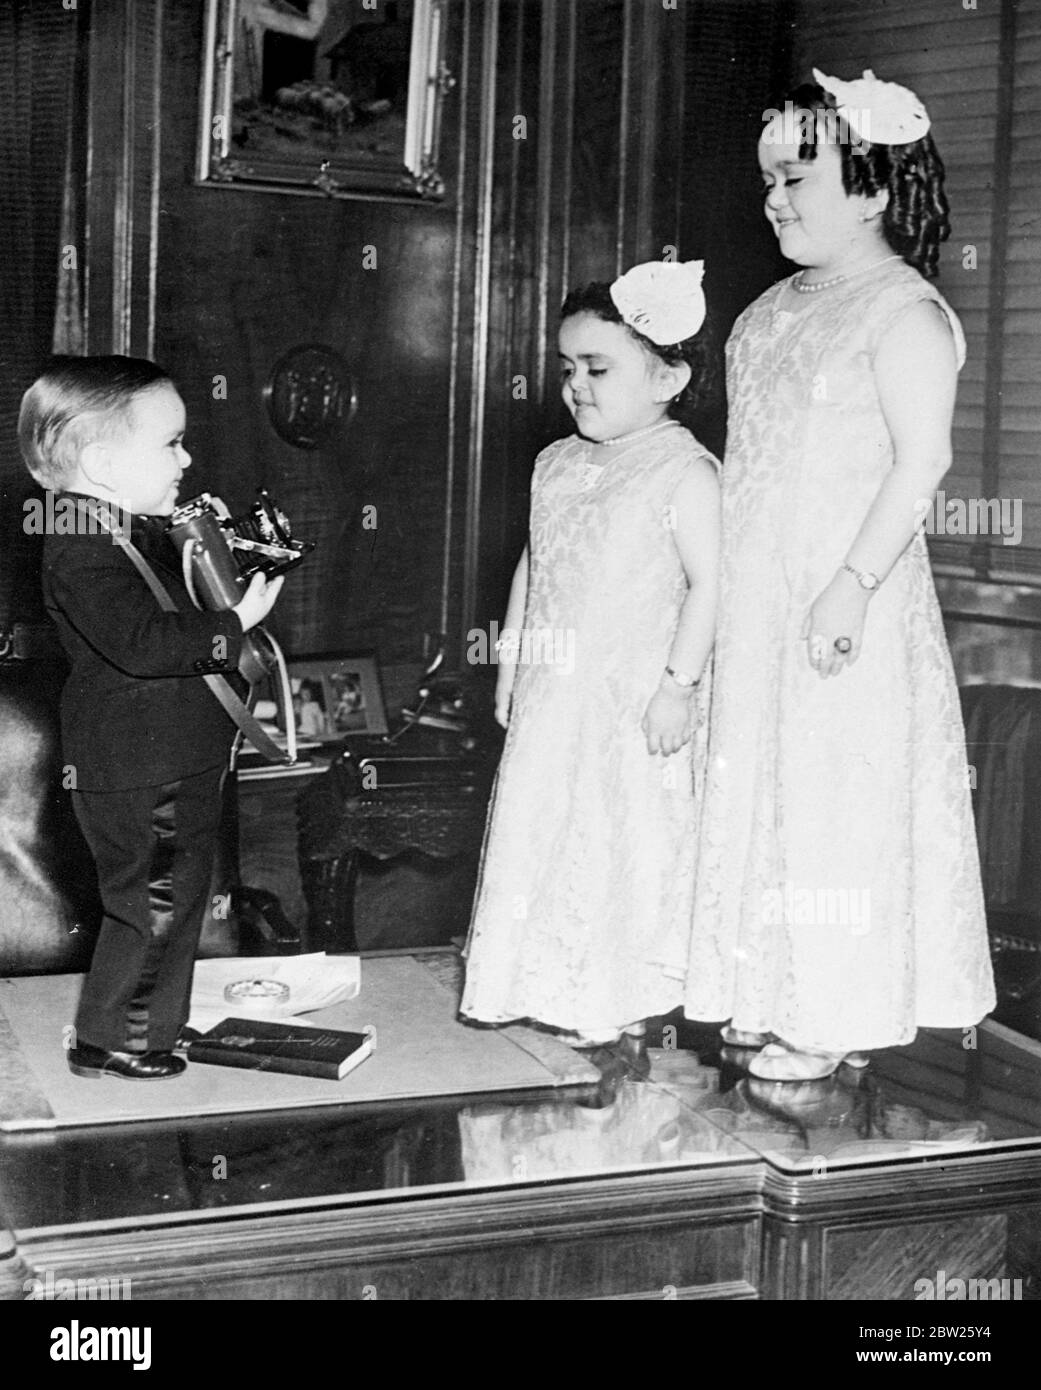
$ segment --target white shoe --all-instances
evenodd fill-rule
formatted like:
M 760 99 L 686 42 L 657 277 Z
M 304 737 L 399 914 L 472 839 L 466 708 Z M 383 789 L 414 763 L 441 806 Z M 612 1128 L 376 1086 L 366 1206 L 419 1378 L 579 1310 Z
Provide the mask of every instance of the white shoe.
M 764 1047 L 771 1041 L 772 1034 L 740 1030 L 728 1025 L 719 1030 L 725 1046 L 738 1048 L 757 1049 Z
M 832 1075 L 843 1063 L 859 1068 L 867 1066 L 870 1059 L 863 1053 L 828 1053 L 804 1051 L 787 1048 L 778 1044 L 769 1044 L 749 1064 L 749 1073 L 761 1079 L 784 1082 L 798 1082 L 822 1079 Z
M 558 1040 L 576 1049 L 592 1049 L 613 1044 L 619 1041 L 620 1037 L 619 1031 L 615 1029 L 607 1029 L 587 1032 L 562 1030 L 557 1033 Z

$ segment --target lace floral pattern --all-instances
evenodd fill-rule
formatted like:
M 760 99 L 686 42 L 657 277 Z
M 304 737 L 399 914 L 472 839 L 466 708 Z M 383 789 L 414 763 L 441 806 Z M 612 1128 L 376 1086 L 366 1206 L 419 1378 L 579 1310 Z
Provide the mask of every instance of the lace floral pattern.
M 918 1026 L 956 1027 L 976 1024 L 994 1002 L 959 701 L 923 536 L 916 536 L 870 604 L 861 659 L 837 678 L 821 681 L 807 663 L 801 633 L 805 613 L 841 563 L 892 461 L 892 447 L 873 382 L 872 358 L 883 333 L 918 300 L 933 300 L 946 312 L 963 359 L 961 327 L 936 290 L 896 261 L 790 315 L 776 309 L 784 284 L 771 288 L 740 317 L 728 346 L 729 442 L 723 481 L 722 595 L 708 771 L 699 842 L 694 924 L 685 1009 L 692 1018 L 732 1019 L 736 1028 L 774 1032 L 795 1044 L 841 1051 L 908 1043 Z
M 525 1017 L 568 1030 L 613 1029 L 681 1004 L 692 909 L 696 787 L 705 763 L 705 721 L 694 741 L 670 759 L 649 756 L 640 723 L 667 659 L 688 585 L 668 524 L 670 499 L 683 474 L 705 453 L 689 433 L 678 427 L 651 436 L 594 471 L 589 444 L 575 437 L 554 443 L 538 457 L 533 478 L 529 585 L 525 632 L 533 659 L 518 664 L 510 724 L 492 800 L 468 945 L 463 1014 L 492 1023 Z M 694 696 L 707 708 L 706 688 Z

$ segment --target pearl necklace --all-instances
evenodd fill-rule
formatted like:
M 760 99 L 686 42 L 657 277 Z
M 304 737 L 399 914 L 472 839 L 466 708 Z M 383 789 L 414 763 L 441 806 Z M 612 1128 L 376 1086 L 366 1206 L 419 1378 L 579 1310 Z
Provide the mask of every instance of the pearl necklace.
M 590 441 L 600 446 L 612 446 L 624 442 L 631 442 L 639 439 L 663 428 L 671 426 L 677 426 L 679 422 L 671 419 L 667 419 L 635 432 L 605 439 L 600 441 Z
M 594 462 L 588 458 L 582 465 L 582 471 L 579 482 L 582 490 L 588 490 L 598 483 L 607 468 L 629 454 L 635 447 L 635 443 L 646 435 L 670 425 L 679 425 L 678 421 L 669 419 L 632 433 L 596 443 L 587 440 L 594 447 L 605 444 L 613 444 L 625 441 L 626 447 L 602 462 Z
M 800 272 L 792 281 L 792 288 L 799 294 L 811 294 L 820 292 L 852 279 L 873 269 L 882 264 L 894 259 L 902 259 L 899 255 L 893 254 L 860 269 L 860 270 L 819 282 L 808 284 L 803 282 L 803 277 L 807 271 Z

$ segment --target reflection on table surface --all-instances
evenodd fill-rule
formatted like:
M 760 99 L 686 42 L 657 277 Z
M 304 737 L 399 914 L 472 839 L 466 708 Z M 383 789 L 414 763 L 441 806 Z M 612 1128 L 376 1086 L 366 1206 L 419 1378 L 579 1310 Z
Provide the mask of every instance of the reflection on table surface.
M 1041 1145 L 1041 1046 L 990 1024 L 975 1033 L 921 1032 L 913 1045 L 875 1054 L 867 1071 L 843 1069 L 823 1082 L 786 1084 L 757 1081 L 746 1071 L 750 1055 L 721 1048 L 717 1029 L 678 1023 L 665 1031 L 672 1048 L 651 1048 L 649 1078 L 607 1068 L 601 1085 L 512 1095 L 470 1096 L 314 1111 L 26 1134 L 3 1138 L 1 1210 L 17 1231 L 79 1223 L 168 1218 L 274 1204 L 349 1201 L 648 1170 L 753 1165 L 763 1160 L 793 1174 L 936 1155 L 976 1153 L 1008 1146 Z
M 988 1021 L 978 1028 L 962 1030 L 920 1030 L 913 1044 L 872 1054 L 871 1064 L 863 1071 L 845 1066 L 825 1080 L 797 1083 L 766 1082 L 750 1075 L 747 1065 L 754 1053 L 725 1047 L 719 1050 L 722 1079 L 719 1096 L 702 1099 L 698 1113 L 781 1169 L 793 1172 L 964 1153 L 1041 1143 L 1041 1045 Z M 659 1084 L 669 1084 L 663 1066 L 656 1073 Z
M 755 1163 L 755 1155 L 654 1082 L 633 1081 L 615 1073 L 602 1084 L 511 1095 L 451 1097 L 422 1103 L 398 1102 L 315 1111 L 26 1134 L 4 1138 L 3 1211 L 19 1231 L 62 1224 L 196 1213 L 219 1215 L 242 1206 L 437 1191 L 662 1167 Z M 719 1070 L 701 1066 L 695 1053 L 685 1053 L 689 1095 L 715 1090 Z
M 504 1183 L 680 1165 L 703 1165 L 750 1157 L 746 1150 L 700 1112 L 690 1101 L 718 1093 L 718 1069 L 702 1066 L 694 1052 L 666 1054 L 685 1094 L 661 1087 L 654 1081 L 625 1077 L 601 1089 L 601 1094 L 584 1103 L 557 1099 L 532 1106 L 513 1106 L 509 1101 L 465 1106 L 459 1113 L 462 1170 L 467 1181 L 474 1184 Z

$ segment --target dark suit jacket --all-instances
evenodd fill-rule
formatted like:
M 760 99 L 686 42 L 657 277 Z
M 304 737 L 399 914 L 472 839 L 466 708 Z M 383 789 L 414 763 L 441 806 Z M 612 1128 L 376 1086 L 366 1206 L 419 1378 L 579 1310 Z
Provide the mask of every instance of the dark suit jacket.
M 77 790 L 112 791 L 163 784 L 217 767 L 227 761 L 236 728 L 201 676 L 207 672 L 235 673 L 244 639 L 240 621 L 233 612 L 206 613 L 195 608 L 182 581 L 179 554 L 165 531 L 167 518 L 136 516 L 131 520 L 131 540 L 154 570 L 180 611 L 166 613 L 123 550 L 105 533 L 88 534 L 85 523 L 78 534 L 46 536 L 43 560 L 44 605 L 55 622 L 72 667 L 61 698 L 63 762 L 75 768 Z

